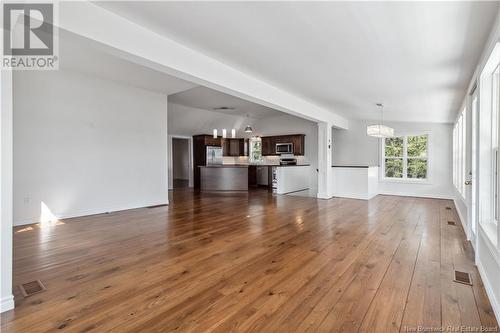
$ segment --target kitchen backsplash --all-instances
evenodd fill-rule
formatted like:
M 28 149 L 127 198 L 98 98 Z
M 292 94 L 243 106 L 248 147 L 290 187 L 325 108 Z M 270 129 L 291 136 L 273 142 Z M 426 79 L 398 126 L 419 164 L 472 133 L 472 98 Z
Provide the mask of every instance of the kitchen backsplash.
M 249 164 L 249 157 L 244 156 L 236 157 L 225 156 L 224 158 L 223 156 L 223 164 Z M 262 164 L 274 164 L 279 165 L 279 156 L 264 156 L 263 159 Z M 297 164 L 307 164 L 307 161 L 304 156 L 294 156 L 297 160 Z

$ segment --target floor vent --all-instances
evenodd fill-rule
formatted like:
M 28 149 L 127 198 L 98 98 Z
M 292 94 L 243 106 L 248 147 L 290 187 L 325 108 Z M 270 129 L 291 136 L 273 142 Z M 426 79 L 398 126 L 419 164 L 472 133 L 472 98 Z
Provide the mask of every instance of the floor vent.
M 19 289 L 20 289 L 23 296 L 26 297 L 45 291 L 46 289 L 45 287 L 40 280 L 37 280 L 19 285 Z
M 447 221 L 448 225 L 453 225 L 454 226 L 457 224 L 453 221 L 448 221 L 448 223 Z
M 158 205 L 148 206 L 145 208 L 154 209 L 152 208 L 157 208 L 167 206 L 167 204 L 162 204 Z
M 451 207 L 446 207 L 446 210 L 451 210 Z
M 468 285 L 472 285 L 470 274 L 466 272 L 456 271 L 455 272 L 455 277 L 454 282 L 460 283 Z

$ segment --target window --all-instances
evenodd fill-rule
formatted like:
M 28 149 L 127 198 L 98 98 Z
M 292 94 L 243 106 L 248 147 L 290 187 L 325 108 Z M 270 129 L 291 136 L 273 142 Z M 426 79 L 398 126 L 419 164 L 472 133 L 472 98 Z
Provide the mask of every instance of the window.
M 262 161 L 262 142 L 260 137 L 253 137 L 249 139 L 249 144 L 250 148 L 249 151 L 250 161 L 251 163 L 260 162 Z
M 427 179 L 428 169 L 428 135 L 417 135 L 415 136 L 403 136 L 384 139 L 384 156 L 383 160 L 384 166 L 384 178 L 418 180 L 423 180 Z
M 466 194 L 465 182 L 467 177 L 466 170 L 466 131 L 467 127 L 466 120 L 466 109 L 464 108 L 461 112 L 458 119 L 454 125 L 453 134 L 453 175 L 454 185 L 457 190 L 461 195 L 464 199 Z
M 497 224 L 499 207 L 498 202 L 498 191 L 499 187 L 498 170 L 499 166 L 498 155 L 499 150 L 498 146 L 499 137 L 498 133 L 499 115 L 500 84 L 499 80 L 500 76 L 500 69 L 498 65 L 492 75 L 492 91 L 491 95 L 492 99 L 491 119 L 491 149 L 492 163 L 491 167 L 492 177 L 492 192 L 493 220 Z
M 478 160 L 478 208 L 479 224 L 489 240 L 500 250 L 500 225 L 498 221 L 500 217 L 499 196 L 499 178 L 498 174 L 499 170 L 499 129 L 500 117 L 499 113 L 500 101 L 500 44 L 497 44 L 485 65 L 480 77 L 479 102 Z

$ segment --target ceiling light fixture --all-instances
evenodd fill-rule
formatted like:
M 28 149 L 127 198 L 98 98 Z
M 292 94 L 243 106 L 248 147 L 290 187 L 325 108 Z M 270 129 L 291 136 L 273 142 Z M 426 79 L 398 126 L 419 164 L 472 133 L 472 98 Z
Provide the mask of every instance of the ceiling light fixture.
M 394 135 L 394 129 L 383 124 L 383 104 L 381 103 L 376 103 L 377 107 L 380 109 L 381 113 L 381 119 L 380 124 L 368 125 L 367 128 L 367 135 L 370 136 L 380 138 L 384 138 L 393 137 Z
M 247 119 L 247 126 L 245 127 L 244 132 L 248 133 L 252 133 L 253 131 L 252 127 L 248 124 L 248 121 L 249 117 L 247 113 L 246 117 Z

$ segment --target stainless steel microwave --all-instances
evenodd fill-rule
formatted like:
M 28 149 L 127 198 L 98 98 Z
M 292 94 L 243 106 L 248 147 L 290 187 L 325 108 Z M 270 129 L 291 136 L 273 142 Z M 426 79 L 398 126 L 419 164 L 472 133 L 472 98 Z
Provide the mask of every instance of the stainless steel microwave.
M 291 143 L 277 143 L 276 146 L 276 154 L 289 154 L 293 153 L 293 144 Z

